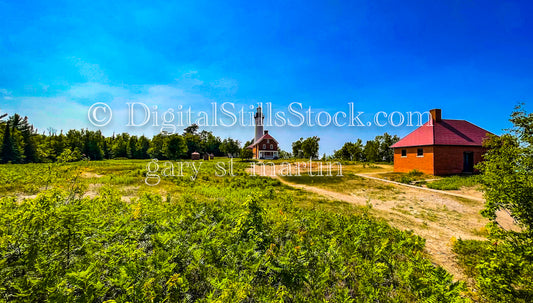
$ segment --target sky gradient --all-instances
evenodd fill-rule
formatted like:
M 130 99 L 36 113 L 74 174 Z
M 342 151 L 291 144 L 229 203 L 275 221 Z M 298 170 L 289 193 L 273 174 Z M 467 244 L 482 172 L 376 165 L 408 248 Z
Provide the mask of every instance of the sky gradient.
M 509 127 L 508 117 L 516 104 L 524 102 L 528 110 L 533 91 L 533 21 L 529 17 L 533 11 L 531 1 L 303 1 L 272 1 L 257 3 L 250 1 L 195 1 L 187 2 L 151 1 L 142 3 L 135 1 L 55 1 L 0 1 L 0 113 L 27 115 L 32 123 L 41 130 L 48 128 L 64 129 L 92 127 L 87 118 L 87 110 L 94 102 L 105 102 L 113 108 L 114 121 L 101 130 L 107 135 L 122 131 L 152 136 L 158 128 L 126 128 L 126 102 L 141 102 L 162 109 L 191 106 L 194 111 L 209 110 L 212 102 L 232 102 L 241 107 L 267 102 L 284 111 L 291 102 L 299 102 L 308 107 L 329 112 L 348 111 L 348 102 L 353 102 L 358 110 L 372 115 L 378 111 L 393 112 L 423 111 L 441 107 L 444 118 L 467 120 L 496 134 Z M 291 143 L 301 137 L 316 135 L 321 137 L 321 153 L 330 153 L 347 141 L 367 140 L 386 131 L 403 137 L 414 127 L 332 127 L 270 128 L 270 132 L 280 143 L 282 149 L 290 150 Z M 253 137 L 253 128 L 209 128 L 222 138 L 229 136 L 245 141 Z

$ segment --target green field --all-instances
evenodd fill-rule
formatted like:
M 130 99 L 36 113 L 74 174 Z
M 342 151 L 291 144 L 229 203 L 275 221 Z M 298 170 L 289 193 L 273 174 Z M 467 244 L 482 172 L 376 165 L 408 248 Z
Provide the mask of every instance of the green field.
M 163 177 L 157 187 L 144 184 L 147 160 L 111 160 L 60 164 L 1 165 L 0 171 L 0 300 L 22 302 L 52 301 L 57 302 L 194 302 L 304 302 L 453 302 L 466 300 L 461 297 L 464 286 L 441 268 L 433 265 L 423 253 L 424 239 L 407 232 L 400 231 L 369 215 L 365 208 L 358 208 L 341 202 L 329 201 L 303 191 L 290 188 L 273 179 L 262 177 L 250 177 L 244 171 L 248 164 L 242 162 L 234 162 L 234 176 L 216 177 L 215 161 L 204 162 L 195 180 L 191 169 L 185 169 L 183 177 Z

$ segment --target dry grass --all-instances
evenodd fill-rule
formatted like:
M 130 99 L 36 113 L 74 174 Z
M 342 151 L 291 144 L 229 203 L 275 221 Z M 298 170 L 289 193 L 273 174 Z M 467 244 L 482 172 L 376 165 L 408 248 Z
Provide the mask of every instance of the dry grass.
M 341 193 L 348 194 L 385 201 L 398 196 L 402 191 L 398 188 L 392 185 L 382 183 L 378 181 L 366 179 L 351 173 L 348 173 L 341 177 L 337 176 L 336 177 L 316 176 L 303 175 L 299 177 L 295 176 L 289 177 L 279 177 L 284 180 L 291 183 L 313 186 Z
M 392 167 L 384 165 L 377 167 L 367 167 L 357 164 L 343 167 L 344 177 L 320 177 L 304 175 L 300 177 L 274 176 L 287 184 L 299 189 L 323 196 L 334 201 L 344 201 L 355 205 L 371 207 L 370 213 L 385 220 L 393 226 L 402 230 L 411 230 L 426 239 L 426 248 L 433 261 L 446 269 L 460 279 L 464 277 L 462 270 L 458 265 L 453 254 L 450 239 L 454 238 L 482 240 L 487 236 L 482 229 L 489 222 L 479 214 L 484 204 L 478 197 L 479 192 L 470 199 L 452 196 L 442 193 L 388 183 L 378 180 L 364 178 L 354 174 L 386 174 L 391 175 Z M 513 227 L 512 219 L 504 214 L 499 214 L 499 222 Z M 267 171 L 267 175 L 271 175 L 273 171 Z
M 421 173 L 419 174 L 395 172 L 385 172 L 387 173 L 383 173 L 373 174 L 373 177 L 375 177 L 387 180 L 404 183 L 409 183 L 407 182 L 402 182 L 405 180 L 416 181 L 431 180 L 438 179 L 440 178 L 432 175 L 430 175 Z

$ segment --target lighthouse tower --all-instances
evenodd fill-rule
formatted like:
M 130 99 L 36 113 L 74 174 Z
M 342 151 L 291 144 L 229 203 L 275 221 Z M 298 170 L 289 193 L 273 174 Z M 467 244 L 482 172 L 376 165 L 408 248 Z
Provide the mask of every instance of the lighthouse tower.
M 252 149 L 254 159 L 278 159 L 279 155 L 278 143 L 268 132 L 268 130 L 263 130 L 263 126 L 264 116 L 261 107 L 258 107 L 255 116 L 255 135 L 254 142 L 246 148 Z
M 262 108 L 259 106 L 257 109 L 257 111 L 254 117 L 255 119 L 255 138 L 254 142 L 257 142 L 263 135 L 263 126 L 264 116 L 262 112 Z

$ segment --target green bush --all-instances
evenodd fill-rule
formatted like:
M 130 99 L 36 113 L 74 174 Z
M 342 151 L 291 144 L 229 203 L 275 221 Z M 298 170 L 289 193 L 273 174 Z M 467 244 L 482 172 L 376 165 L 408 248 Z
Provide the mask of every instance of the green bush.
M 410 171 L 406 174 L 410 177 L 418 177 L 423 175 L 423 172 L 420 171 L 416 169 L 414 169 Z
M 459 240 L 454 243 L 453 250 L 457 254 L 459 263 L 464 269 L 466 274 L 474 280 L 482 298 L 489 302 L 533 302 L 533 250 L 531 245 L 524 251 L 523 247 L 518 247 L 505 241 L 494 241 Z
M 464 176 L 455 175 L 455 176 L 446 177 L 438 180 L 427 183 L 427 187 L 430 188 L 440 190 L 457 190 L 463 187 L 472 187 L 480 184 L 481 180 L 480 175 Z
M 0 299 L 7 301 L 102 302 L 108 300 L 137 302 L 216 301 L 233 302 L 310 301 L 385 302 L 463 302 L 460 293 L 465 288 L 441 268 L 435 266 L 423 255 L 424 239 L 407 232 L 401 232 L 365 214 L 338 213 L 319 208 L 301 208 L 294 205 L 297 196 L 273 179 L 237 176 L 230 178 L 200 178 L 196 181 L 175 182 L 182 194 L 164 199 L 159 195 L 146 193 L 129 202 L 123 201 L 115 188 L 103 187 L 99 196 L 92 198 L 76 198 L 59 189 L 48 190 L 31 199 L 20 202 L 8 197 L 0 198 Z
M 410 171 L 406 174 L 401 174 L 397 180 L 397 182 L 408 184 L 412 183 L 414 181 L 418 180 L 423 174 L 423 173 L 415 169 Z
M 411 177 L 407 175 L 401 175 L 398 179 L 397 181 L 401 183 L 410 184 L 414 179 Z

